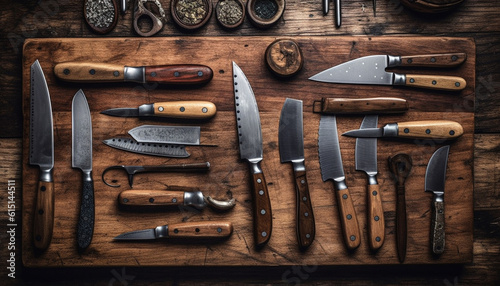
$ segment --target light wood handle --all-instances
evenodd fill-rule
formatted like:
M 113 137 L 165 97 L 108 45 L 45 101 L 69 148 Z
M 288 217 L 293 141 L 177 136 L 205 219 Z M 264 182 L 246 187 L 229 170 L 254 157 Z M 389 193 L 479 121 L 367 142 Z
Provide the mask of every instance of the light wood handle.
M 425 75 L 407 74 L 405 83 L 407 86 L 418 87 L 422 88 L 443 90 L 454 91 L 459 91 L 465 89 L 466 85 L 466 82 L 464 78 L 453 76 L 431 75 Z
M 64 63 L 55 64 L 54 73 L 56 77 L 62 80 L 72 82 L 117 82 L 124 81 L 124 66 L 120 65 L 104 63 L 73 62 L 68 62 Z
M 398 125 L 398 136 L 408 138 L 431 139 L 441 139 L 445 140 L 459 138 L 463 133 L 463 128 L 460 123 L 454 121 L 442 120 L 430 120 L 428 121 L 421 121 L 399 122 Z
M 457 66 L 461 64 L 465 61 L 467 57 L 466 53 L 448 53 L 444 54 L 435 54 L 423 55 L 405 56 L 401 56 L 402 63 L 401 66 L 416 67 L 453 67 Z
M 314 240 L 315 236 L 315 221 L 310 197 L 307 179 L 306 175 L 306 171 L 297 171 L 294 173 L 295 177 L 296 198 L 297 206 L 297 236 L 300 248 L 304 249 L 310 246 Z
M 159 65 L 155 66 L 145 66 L 145 76 L 146 82 L 155 82 L 165 84 L 203 84 L 209 82 L 213 76 L 213 72 L 211 68 L 207 66 L 201 65 Z
M 198 222 L 194 222 L 171 224 L 168 227 L 168 237 L 173 238 L 222 238 L 229 237 L 233 231 L 233 227 L 231 222 L 217 221 L 202 221 Z
M 154 103 L 154 115 L 157 116 L 177 118 L 202 119 L 207 119 L 213 117 L 216 113 L 216 106 L 212 102 L 204 101 L 173 101 L 171 102 L 164 102 Z
M 385 237 L 385 223 L 384 214 L 379 186 L 378 184 L 376 185 L 368 185 L 367 203 L 368 215 L 367 219 L 368 223 L 368 233 L 369 245 L 370 249 L 374 251 L 379 249 L 383 245 Z
M 121 192 L 118 197 L 118 201 L 120 205 L 125 206 L 137 207 L 152 206 L 182 206 L 184 203 L 184 192 L 175 191 L 155 190 L 127 190 Z
M 318 101 L 314 102 L 313 111 L 330 114 L 369 114 L 392 113 L 400 113 L 408 110 L 408 104 L 406 100 L 398 98 L 379 97 L 377 98 L 363 98 L 359 99 L 343 98 L 323 98 L 322 101 Z
M 54 221 L 54 182 L 49 182 L 39 181 L 38 186 L 36 204 L 34 216 L 34 230 L 33 235 L 35 248 L 42 250 L 47 249 L 50 244 L 52 238 Z
M 254 235 L 256 246 L 261 247 L 268 242 L 271 236 L 272 228 L 272 210 L 266 181 L 263 173 L 259 172 L 255 173 L 252 171 L 251 174 L 252 186 L 253 206 L 254 228 Z M 257 170 L 261 170 L 259 163 L 250 163 L 250 170 Z
M 345 189 L 336 191 L 337 195 L 337 200 L 343 236 L 346 247 L 350 250 L 354 250 L 359 246 L 361 242 L 361 238 L 359 226 L 353 203 L 352 199 L 347 188 Z
M 445 247 L 445 225 L 444 206 L 444 202 L 440 202 L 434 201 L 432 205 L 431 233 L 431 242 L 432 250 L 434 254 L 443 254 Z

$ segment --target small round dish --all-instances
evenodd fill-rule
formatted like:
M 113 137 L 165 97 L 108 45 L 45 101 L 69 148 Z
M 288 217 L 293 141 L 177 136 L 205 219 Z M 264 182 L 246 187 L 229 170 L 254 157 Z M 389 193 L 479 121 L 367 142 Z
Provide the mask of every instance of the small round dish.
M 84 17 L 87 24 L 91 30 L 98 34 L 106 34 L 115 28 L 118 18 L 118 5 L 116 0 L 95 1 L 96 0 L 86 0 L 83 7 Z
M 247 12 L 251 23 L 255 26 L 259 28 L 265 29 L 270 27 L 276 23 L 282 16 L 284 12 L 285 8 L 285 0 L 247 0 Z
M 303 66 L 304 61 L 302 52 L 297 42 L 291 39 L 278 39 L 271 43 L 267 48 L 265 52 L 265 61 L 266 65 L 270 71 L 274 74 L 279 77 L 285 78 L 289 78 L 294 76 L 299 73 Z
M 219 0 L 215 5 L 215 12 L 218 23 L 223 27 L 229 29 L 233 29 L 239 26 L 243 23 L 246 12 L 246 8 L 244 4 L 241 0 Z
M 175 23 L 184 29 L 191 30 L 197 29 L 203 26 L 207 23 L 210 18 L 212 14 L 212 6 L 210 0 L 171 0 L 170 11 L 171 11 L 171 15 Z

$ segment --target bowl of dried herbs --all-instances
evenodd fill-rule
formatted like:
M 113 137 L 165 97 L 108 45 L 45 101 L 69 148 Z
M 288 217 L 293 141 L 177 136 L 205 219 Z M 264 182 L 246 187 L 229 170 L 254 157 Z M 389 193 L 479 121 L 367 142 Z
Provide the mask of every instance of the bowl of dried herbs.
M 239 26 L 243 23 L 246 11 L 245 12 L 245 7 L 244 3 L 240 0 L 219 0 L 215 7 L 215 12 L 218 23 L 225 28 L 231 29 L 235 28 Z
M 182 28 L 190 30 L 196 29 L 201 27 L 207 23 L 211 16 L 212 12 L 212 6 L 210 0 L 171 0 L 171 14 L 174 22 Z

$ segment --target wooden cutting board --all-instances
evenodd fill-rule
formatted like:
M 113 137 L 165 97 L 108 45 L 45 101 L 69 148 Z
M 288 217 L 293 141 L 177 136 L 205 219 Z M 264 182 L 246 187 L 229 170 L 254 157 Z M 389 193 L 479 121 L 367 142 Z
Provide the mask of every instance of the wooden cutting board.
M 172 265 L 333 265 L 398 264 L 395 242 L 395 186 L 388 169 L 387 158 L 401 152 L 410 154 L 414 165 L 407 182 L 408 250 L 405 264 L 464 263 L 472 260 L 473 230 L 473 161 L 475 62 L 475 43 L 469 38 L 414 37 L 360 37 L 296 37 L 305 61 L 303 69 L 296 77 L 286 80 L 276 78 L 264 67 L 265 48 L 277 38 L 271 37 L 223 37 L 147 38 L 30 39 L 25 42 L 23 62 L 23 111 L 24 115 L 23 182 L 23 259 L 25 265 L 35 267 L 127 265 L 131 266 Z M 451 143 L 447 174 L 445 202 L 446 228 L 446 250 L 440 257 L 432 257 L 430 246 L 431 193 L 424 193 L 424 176 L 429 157 L 446 142 L 427 143 L 401 140 L 378 139 L 378 175 L 386 224 L 386 242 L 377 253 L 371 253 L 367 244 L 366 209 L 366 174 L 354 170 L 354 138 L 339 137 L 347 183 L 353 198 L 362 234 L 362 245 L 352 253 L 347 252 L 342 240 L 337 208 L 332 183 L 321 181 L 317 142 L 320 115 L 312 112 L 313 101 L 326 97 L 344 97 L 355 98 L 391 96 L 407 99 L 411 109 L 404 114 L 379 116 L 379 124 L 401 121 L 431 119 L 445 119 L 457 121 L 463 125 L 465 134 Z M 467 82 L 466 89 L 457 93 L 387 86 L 368 86 L 319 83 L 306 80 L 313 74 L 356 57 L 377 54 L 410 55 L 441 52 L 466 52 L 469 58 L 458 68 L 405 70 L 418 73 L 462 76 Z M 55 219 L 52 243 L 44 253 L 35 253 L 32 242 L 32 225 L 38 168 L 28 165 L 30 65 L 37 59 L 41 62 L 48 83 L 53 107 L 55 138 Z M 271 239 L 263 249 L 256 249 L 253 242 L 250 185 L 247 164 L 239 159 L 233 98 L 231 61 L 235 61 L 244 71 L 252 86 L 260 111 L 264 144 L 264 159 L 262 165 L 270 193 L 274 226 Z M 124 173 L 110 173 L 111 180 L 116 179 L 121 188 L 107 187 L 100 178 L 104 168 L 113 165 L 148 165 L 205 162 L 211 162 L 211 170 L 205 174 L 170 173 L 164 174 L 140 174 L 135 177 L 134 189 L 161 189 L 169 186 L 198 187 L 207 194 L 220 199 L 232 197 L 237 201 L 236 208 L 226 213 L 206 209 L 200 212 L 189 209 L 154 212 L 134 212 L 118 209 L 117 198 L 119 192 L 129 188 Z M 213 81 L 201 88 L 177 88 L 129 83 L 109 84 L 86 84 L 64 83 L 56 80 L 52 71 L 54 64 L 65 61 L 88 61 L 142 65 L 195 63 L 209 65 L 214 71 Z M 281 107 L 287 97 L 304 100 L 305 162 L 316 223 L 316 240 L 306 252 L 299 251 L 295 232 L 296 208 L 291 165 L 279 163 L 278 128 Z M 84 90 L 90 106 L 93 126 L 93 150 L 96 209 L 96 222 L 92 245 L 83 253 L 78 253 L 76 246 L 76 229 L 81 189 L 81 172 L 71 168 L 71 99 L 80 87 Z M 201 143 L 215 144 L 219 147 L 187 147 L 191 158 L 179 159 L 144 156 L 113 149 L 103 144 L 101 140 L 120 135 L 126 136 L 128 130 L 142 124 L 201 125 Z M 171 222 L 228 220 L 234 223 L 234 233 L 228 240 L 216 243 L 189 243 L 164 241 L 116 243 L 111 239 L 123 232 L 154 227 Z M 187 99 L 213 101 L 219 110 L 210 122 L 189 122 L 109 117 L 98 112 L 113 107 L 135 107 L 145 103 Z M 359 127 L 363 116 L 337 116 L 339 133 Z

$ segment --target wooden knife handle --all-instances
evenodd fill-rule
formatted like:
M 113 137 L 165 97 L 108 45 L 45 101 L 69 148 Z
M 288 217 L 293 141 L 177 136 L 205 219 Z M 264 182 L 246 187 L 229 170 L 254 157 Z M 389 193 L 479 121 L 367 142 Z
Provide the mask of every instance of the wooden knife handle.
M 250 163 L 252 186 L 254 226 L 254 236 L 257 247 L 261 247 L 268 242 L 271 236 L 272 228 L 272 213 L 270 199 L 265 178 L 260 167 L 260 162 L 258 163 Z
M 310 246 L 314 240 L 315 236 L 315 221 L 309 191 L 307 179 L 306 175 L 306 171 L 294 171 L 295 179 L 295 185 L 297 198 L 297 236 L 300 248 L 304 249 Z
M 429 120 L 425 121 L 417 121 L 401 122 L 397 123 L 398 127 L 398 136 L 407 138 L 434 139 L 441 139 L 445 140 L 458 138 L 463 134 L 463 128 L 460 123 L 454 121 L 444 120 Z
M 401 56 L 402 61 L 401 66 L 414 67 L 453 67 L 457 66 L 461 64 L 465 61 L 467 57 L 466 53 L 447 53 L 443 54 L 435 54 L 423 55 L 405 56 Z
M 452 91 L 459 91 L 465 89 L 467 84 L 464 78 L 454 76 L 432 75 L 426 75 L 406 74 L 406 78 L 405 85 L 407 86 L 424 88 L 431 89 L 445 90 Z
M 168 237 L 173 238 L 214 238 L 222 238 L 227 237 L 231 235 L 233 231 L 233 227 L 231 222 L 219 221 L 202 221 L 198 222 L 192 222 L 172 224 L 168 225 Z
M 207 66 L 201 65 L 159 65 L 155 66 L 145 66 L 145 76 L 146 82 L 155 82 L 165 84 L 203 84 L 209 82 L 213 76 L 213 72 L 211 68 Z
M 348 188 L 336 191 L 337 195 L 337 200 L 342 230 L 343 235 L 346 246 L 349 250 L 354 250 L 359 246 L 361 242 L 361 238 L 359 226 L 353 203 L 351 196 L 350 196 Z
M 359 99 L 343 98 L 324 98 L 320 101 L 314 101 L 313 112 L 332 114 L 369 114 L 392 113 L 400 113 L 408 111 L 408 104 L 406 100 L 399 98 L 380 97 L 376 98 L 363 98 Z
M 77 243 L 80 250 L 87 248 L 90 244 L 92 240 L 94 228 L 95 213 L 94 190 L 94 184 L 92 180 L 84 180 L 83 183 L 81 203 L 80 209 L 80 213 L 77 228 Z
M 37 249 L 42 250 L 47 249 L 50 244 L 52 238 L 54 219 L 54 183 L 52 182 L 39 181 L 38 186 L 36 204 L 35 212 L 34 217 L 34 245 Z
M 184 192 L 175 191 L 155 190 L 127 190 L 121 192 L 118 197 L 118 201 L 120 205 L 125 206 L 143 207 L 144 206 L 182 206 L 184 203 Z
M 171 102 L 162 102 L 154 103 L 154 115 L 156 116 L 176 118 L 203 119 L 207 119 L 213 117 L 216 113 L 216 106 L 212 102 L 204 101 L 173 101 Z
M 368 202 L 368 231 L 369 245 L 372 250 L 377 250 L 383 245 L 385 237 L 385 223 L 384 214 L 381 197 L 379 186 L 378 184 L 374 185 L 368 185 L 367 204 Z
M 445 247 L 445 225 L 444 206 L 444 202 L 433 201 L 432 206 L 431 232 L 431 239 L 432 249 L 434 254 L 443 254 Z
M 397 186 L 396 218 L 396 245 L 398 254 L 398 258 L 401 263 L 405 260 L 407 244 L 407 224 L 405 194 L 405 186 Z
M 124 81 L 124 66 L 122 65 L 103 63 L 75 62 L 67 62 L 56 64 L 54 68 L 54 73 L 56 77 L 62 80 L 72 82 L 109 82 Z

